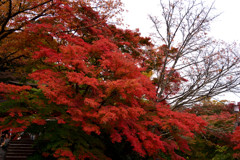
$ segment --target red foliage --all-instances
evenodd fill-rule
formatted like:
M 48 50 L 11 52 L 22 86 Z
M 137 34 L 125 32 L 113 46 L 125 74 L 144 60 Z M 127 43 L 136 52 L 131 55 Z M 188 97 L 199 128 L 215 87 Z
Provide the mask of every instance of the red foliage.
M 174 112 L 168 106 L 163 103 L 156 103 L 156 88 L 150 79 L 141 73 L 146 70 L 144 63 L 146 59 L 147 54 L 140 54 L 144 45 L 152 46 L 148 38 L 142 38 L 139 33 L 128 30 L 122 30 L 108 24 L 102 20 L 100 16 L 89 7 L 83 6 L 82 10 L 78 10 L 72 1 L 72 5 L 64 4 L 55 9 L 55 17 L 48 17 L 38 20 L 43 23 L 30 24 L 26 31 L 32 34 L 37 33 L 47 36 L 52 36 L 52 39 L 56 39 L 57 45 L 51 48 L 41 43 L 36 52 L 32 53 L 32 59 L 39 61 L 45 65 L 41 67 L 36 66 L 36 70 L 31 73 L 28 78 L 36 82 L 47 100 L 49 105 L 56 107 L 50 111 L 60 114 L 54 118 L 58 119 L 58 123 L 62 123 L 70 125 L 79 126 L 88 134 L 95 133 L 100 136 L 102 130 L 109 135 L 113 143 L 120 142 L 124 139 L 130 143 L 134 150 L 142 156 L 157 156 L 159 151 L 171 154 L 174 159 L 182 159 L 173 151 L 179 149 L 183 151 L 189 150 L 185 137 L 193 137 L 195 132 L 203 132 L 203 127 L 207 125 L 201 118 L 189 113 Z M 27 86 L 21 87 L 0 83 L 0 91 L 6 93 L 18 93 L 32 88 Z M 73 160 L 76 158 L 73 152 L 67 149 L 57 149 L 54 154 L 54 157 L 67 157 Z M 176 71 L 171 82 L 177 84 L 184 80 Z M 36 118 L 29 122 L 44 126 L 46 122 L 43 118 Z M 76 34 L 71 33 L 79 26 L 94 26 L 76 30 Z M 42 117 L 41 113 L 34 111 L 35 117 Z M 15 112 L 10 112 L 10 116 L 16 116 Z M 20 124 L 24 121 L 20 119 L 16 121 Z M 49 113 L 49 119 L 55 113 Z M 172 136 L 172 140 L 167 139 Z M 174 48 L 172 53 L 174 57 Z M 3 87 L 8 89 L 4 91 Z M 174 89 L 176 93 L 178 89 Z
M 54 157 L 58 158 L 61 157 L 66 157 L 70 160 L 75 160 L 76 159 L 72 152 L 69 150 L 61 149 L 57 149 L 54 154 Z
M 240 148 L 240 142 L 239 144 L 240 140 L 240 126 L 238 126 L 233 133 L 232 137 L 231 141 L 232 139 L 232 141 L 235 145 L 234 149 L 237 150 L 239 150 Z M 240 158 L 240 154 L 238 152 L 237 154 L 236 152 L 235 157 Z M 233 105 L 230 105 L 231 108 L 233 108 Z M 240 103 L 238 103 L 238 106 L 240 106 Z M 237 115 L 238 117 L 239 119 L 239 115 Z
M 9 84 L 5 84 L 1 82 L 0 83 L 0 96 L 7 98 L 6 96 L 10 96 L 8 97 L 14 100 L 20 99 L 19 93 L 26 90 L 30 90 L 31 88 L 31 86 L 18 86 Z
M 35 119 L 31 121 L 33 122 L 31 123 L 34 123 L 40 125 L 45 125 L 46 124 L 46 120 L 40 119 Z

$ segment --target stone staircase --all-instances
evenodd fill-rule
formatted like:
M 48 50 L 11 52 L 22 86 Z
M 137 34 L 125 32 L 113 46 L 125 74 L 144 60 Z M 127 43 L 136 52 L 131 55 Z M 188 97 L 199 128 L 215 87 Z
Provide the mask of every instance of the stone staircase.
M 5 156 L 5 160 L 26 160 L 28 156 L 32 155 L 35 150 L 33 147 L 33 140 L 29 139 L 22 139 L 20 140 L 12 140 L 9 142 L 7 150 Z

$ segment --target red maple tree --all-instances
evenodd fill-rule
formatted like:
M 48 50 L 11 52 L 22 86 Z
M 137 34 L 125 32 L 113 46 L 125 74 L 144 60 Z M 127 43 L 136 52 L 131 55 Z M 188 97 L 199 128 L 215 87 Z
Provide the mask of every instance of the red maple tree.
M 174 152 L 177 150 L 184 152 L 189 150 L 188 143 L 188 138 L 193 138 L 195 132 L 203 132 L 203 129 L 206 124 L 201 118 L 193 114 L 172 111 L 166 101 L 157 102 L 156 87 L 152 81 L 143 73 L 150 70 L 151 63 L 148 52 L 144 51 L 144 47 L 152 47 L 150 39 L 141 37 L 140 32 L 120 29 L 113 25 L 108 24 L 105 18 L 86 4 L 73 1 L 57 1 L 50 15 L 41 18 L 27 25 L 21 33 L 26 34 L 36 35 L 41 38 L 38 44 L 27 48 L 32 51 L 30 59 L 32 63 L 33 67 L 28 75 L 27 79 L 33 83 L 37 84 L 37 88 L 26 86 L 18 86 L 0 83 L 0 91 L 7 101 L 1 104 L 6 107 L 1 113 L 5 113 L 1 120 L 1 129 L 6 130 L 11 128 L 13 132 L 21 132 L 34 125 L 43 126 L 48 127 L 48 120 L 55 120 L 58 126 L 66 126 L 72 130 L 79 129 L 84 131 L 78 134 L 85 134 L 96 137 L 100 137 L 105 134 L 110 139 L 112 144 L 127 142 L 132 150 L 142 157 L 147 156 L 158 158 L 164 157 L 161 153 L 165 155 L 169 155 L 174 159 L 185 159 Z M 84 146 L 80 141 L 72 142 L 71 137 L 64 137 L 68 140 L 60 145 L 56 144 L 47 150 L 49 153 L 44 152 L 44 156 L 52 156 L 57 158 L 64 157 L 71 159 L 85 159 L 83 158 L 101 159 L 98 154 L 91 150 L 85 150 L 73 147 L 73 143 Z M 171 79 L 171 84 L 178 83 L 182 81 L 180 74 L 176 72 Z M 50 39 L 51 45 L 42 42 L 42 39 Z M 63 134 L 62 132 L 50 134 Z M 111 157 L 107 154 L 104 158 Z

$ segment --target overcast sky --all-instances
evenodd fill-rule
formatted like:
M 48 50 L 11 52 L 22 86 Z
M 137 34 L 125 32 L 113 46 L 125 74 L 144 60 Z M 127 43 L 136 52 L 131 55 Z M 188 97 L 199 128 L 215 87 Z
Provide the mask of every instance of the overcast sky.
M 215 6 L 214 4 L 217 13 L 222 13 L 213 23 L 212 21 L 211 33 L 214 37 L 227 41 L 227 42 L 231 41 L 240 41 L 240 0 L 215 0 Z M 122 0 L 125 5 L 125 7 L 128 11 L 129 12 L 124 14 L 124 20 L 126 24 L 130 25 L 129 27 L 132 29 L 139 28 L 141 33 L 145 36 L 146 36 L 154 29 L 151 29 L 152 24 L 148 17 L 149 14 L 154 15 L 160 15 L 161 13 L 160 9 L 159 0 Z M 209 0 L 206 2 L 211 3 L 212 0 Z
M 210 35 L 218 39 L 224 40 L 226 42 L 230 43 L 235 41 L 240 43 L 240 0 L 215 0 L 215 5 L 214 3 L 216 13 L 221 13 L 221 15 L 211 23 L 211 28 Z M 129 25 L 128 29 L 134 29 L 139 28 L 143 36 L 149 36 L 150 33 L 153 32 L 152 24 L 148 16 L 148 14 L 158 16 L 156 15 L 161 15 L 160 5 L 159 0 L 121 0 L 125 5 L 125 9 L 129 11 L 124 14 L 124 23 Z M 217 99 L 226 99 L 232 101 L 240 101 L 240 94 L 236 95 L 227 93 Z M 211 0 L 205 0 L 210 4 L 214 1 Z

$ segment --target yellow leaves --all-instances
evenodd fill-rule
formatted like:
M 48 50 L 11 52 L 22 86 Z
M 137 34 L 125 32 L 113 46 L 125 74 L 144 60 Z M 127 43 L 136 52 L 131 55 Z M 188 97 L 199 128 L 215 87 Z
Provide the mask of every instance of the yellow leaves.
M 150 78 L 153 74 L 153 71 L 148 71 L 150 72 L 142 72 L 142 74 Z

